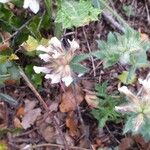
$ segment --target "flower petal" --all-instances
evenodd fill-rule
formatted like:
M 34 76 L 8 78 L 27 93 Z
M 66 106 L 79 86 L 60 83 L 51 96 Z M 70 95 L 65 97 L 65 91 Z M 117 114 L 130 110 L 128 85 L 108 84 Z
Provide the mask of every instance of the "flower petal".
M 24 0 L 23 8 L 27 9 L 29 7 L 30 3 L 31 0 Z
M 139 105 L 139 101 L 138 97 L 131 92 L 126 86 L 123 86 L 118 89 L 121 93 L 124 93 L 128 98 L 129 96 L 129 100 L 132 102 L 133 101 L 135 103 Z
M 51 71 L 47 68 L 45 67 L 41 67 L 35 66 L 33 68 L 36 73 L 38 74 L 42 72 L 43 73 L 49 73 Z
M 46 54 L 39 54 L 39 57 L 46 62 L 48 62 L 50 59 L 51 58 L 50 55 Z
M 68 75 L 70 76 L 66 76 L 62 78 L 62 80 L 65 84 L 67 87 L 73 82 L 73 80 L 72 76 Z
M 70 49 L 74 51 L 77 49 L 79 49 L 79 44 L 73 39 L 71 42 L 68 38 L 68 42 L 70 43 L 70 47 L 72 47 Z
M 30 0 L 30 4 L 29 7 L 32 11 L 33 12 L 36 14 L 39 10 L 40 6 L 39 5 L 39 0 Z
M 149 93 L 150 91 L 150 79 L 148 80 L 144 79 L 146 80 L 139 79 L 139 83 L 142 84 L 144 89 L 146 93 Z
M 132 104 L 125 105 L 115 106 L 115 110 L 119 112 L 124 113 L 137 112 L 137 110 L 135 106 L 133 105 L 135 104 L 130 103 Z
M 0 3 L 6 3 L 10 1 L 11 0 L 0 0 Z
M 47 79 L 51 79 L 52 81 L 51 82 L 52 84 L 57 83 L 59 83 L 61 81 L 61 77 L 60 74 L 46 74 L 45 78 Z
M 61 43 L 56 37 L 52 37 L 49 42 L 49 44 L 54 46 L 56 48 L 62 49 Z

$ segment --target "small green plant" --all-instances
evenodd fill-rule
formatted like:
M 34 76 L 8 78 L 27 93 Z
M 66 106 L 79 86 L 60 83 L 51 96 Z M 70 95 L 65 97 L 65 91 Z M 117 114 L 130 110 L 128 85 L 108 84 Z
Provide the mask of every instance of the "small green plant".
M 137 68 L 142 66 L 147 65 L 147 59 L 146 52 L 150 46 L 150 43 L 146 41 L 142 40 L 142 39 L 139 32 L 128 30 L 126 30 L 125 34 L 122 35 L 118 33 L 113 33 L 111 32 L 109 33 L 107 42 L 101 40 L 97 41 L 98 43 L 99 50 L 93 53 L 93 55 L 99 59 L 101 59 L 103 60 L 103 64 L 105 68 L 109 67 L 119 62 L 124 65 L 127 64 Z
M 98 42 L 98 46 L 100 50 L 94 52 L 93 55 L 99 59 L 103 60 L 104 69 L 105 68 L 109 67 L 115 64 L 120 62 L 123 65 L 129 65 L 130 67 L 128 71 L 128 75 L 126 83 L 133 78 L 134 78 L 136 69 L 141 67 L 145 67 L 149 65 L 147 58 L 146 52 L 150 47 L 150 43 L 147 41 L 142 39 L 140 33 L 133 30 L 126 30 L 125 34 L 122 35 L 118 33 L 114 33 L 110 32 L 108 36 L 107 42 L 106 42 L 102 40 L 96 41 Z
M 62 23 L 63 28 L 72 28 L 73 26 L 77 27 L 85 25 L 92 21 L 98 20 L 98 16 L 101 12 L 101 10 L 92 6 L 92 4 L 91 0 L 86 1 L 84 0 L 80 0 L 79 2 L 74 0 L 70 0 L 66 1 L 63 1 L 63 4 L 62 2 L 61 7 L 57 14 L 57 16 L 55 22 L 60 23 Z
M 131 92 L 126 86 L 119 88 L 119 91 L 123 93 L 127 96 L 128 103 L 127 104 L 123 104 L 119 106 L 116 106 L 115 109 L 119 112 L 123 113 L 124 115 L 126 112 L 127 116 L 126 114 L 127 119 L 125 124 L 124 133 L 130 132 L 133 134 L 138 134 L 142 135 L 145 139 L 146 140 L 150 140 L 150 79 L 142 80 L 141 79 L 139 80 L 142 85 L 143 85 L 143 90 L 139 90 L 141 91 L 136 95 Z
M 107 121 L 116 121 L 120 118 L 120 114 L 115 112 L 115 106 L 121 102 L 116 98 L 115 98 L 112 96 L 107 94 L 107 82 L 104 82 L 102 85 L 98 84 L 96 85 L 95 89 L 96 89 L 99 102 L 99 108 L 97 108 L 93 110 L 92 111 L 93 116 L 98 120 L 99 124 L 99 125 L 102 129 L 105 125 Z

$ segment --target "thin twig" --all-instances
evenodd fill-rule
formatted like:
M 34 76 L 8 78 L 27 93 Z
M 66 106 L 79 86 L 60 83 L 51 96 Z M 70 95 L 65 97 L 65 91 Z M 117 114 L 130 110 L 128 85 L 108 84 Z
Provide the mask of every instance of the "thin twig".
M 12 39 L 12 38 L 18 34 L 21 30 L 27 26 L 29 22 L 33 19 L 33 17 L 31 18 L 27 21 L 19 28 L 18 27 L 17 31 L 14 32 L 9 38 L 5 39 L 2 43 L 5 43 Z
M 20 74 L 27 84 L 32 91 L 35 95 L 37 98 L 41 103 L 44 109 L 48 112 L 49 112 L 49 109 L 47 105 L 41 96 L 37 91 L 28 78 L 25 74 L 21 67 L 20 66 L 18 67 L 19 69 Z M 69 150 L 69 148 L 66 140 L 64 136 L 63 135 L 62 131 L 60 129 L 56 119 L 54 115 L 50 115 L 51 119 L 52 119 L 55 126 L 60 135 L 60 136 L 62 139 L 64 143 L 65 150 Z
M 84 27 L 82 27 L 84 36 L 87 44 L 88 51 L 91 53 L 91 50 L 87 37 Z M 92 62 L 93 71 L 94 73 L 94 78 L 96 75 L 96 71 L 94 61 L 92 54 L 90 57 Z
M 105 19 L 109 22 L 118 30 L 124 33 L 125 32 L 125 28 L 120 24 L 113 18 L 112 14 L 107 11 L 106 11 L 102 13 Z
M 47 146 L 51 147 L 55 147 L 64 148 L 64 145 L 54 144 L 50 143 L 46 143 L 44 144 L 40 144 L 31 146 L 31 149 L 35 149 L 41 147 L 49 147 Z M 90 150 L 88 149 L 74 146 L 70 146 L 71 149 L 80 150 Z
M 20 74 L 22 77 L 26 82 L 29 87 L 38 99 L 43 106 L 46 111 L 49 111 L 49 109 L 47 105 L 41 96 L 37 91 L 28 78 L 25 74 L 21 67 L 20 66 L 18 67 L 19 69 Z
M 114 138 L 116 142 L 120 145 L 120 141 L 116 138 L 115 137 L 111 132 L 108 127 L 107 125 L 105 126 L 110 135 Z
M 92 145 L 91 147 L 91 143 L 87 134 L 85 125 L 84 124 L 83 118 L 82 117 L 80 108 L 78 104 L 77 96 L 75 84 L 72 84 L 72 88 L 75 100 L 77 109 L 80 122 L 84 133 L 84 135 L 89 145 L 91 150 L 93 150 Z

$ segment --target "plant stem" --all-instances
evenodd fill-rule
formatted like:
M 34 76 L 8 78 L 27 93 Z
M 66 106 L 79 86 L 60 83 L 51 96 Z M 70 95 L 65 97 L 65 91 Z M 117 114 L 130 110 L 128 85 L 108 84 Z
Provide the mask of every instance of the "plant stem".
M 125 20 L 115 11 L 103 0 L 99 0 L 101 4 L 102 3 L 115 17 L 123 24 L 124 24 L 125 27 L 132 31 L 133 30 Z

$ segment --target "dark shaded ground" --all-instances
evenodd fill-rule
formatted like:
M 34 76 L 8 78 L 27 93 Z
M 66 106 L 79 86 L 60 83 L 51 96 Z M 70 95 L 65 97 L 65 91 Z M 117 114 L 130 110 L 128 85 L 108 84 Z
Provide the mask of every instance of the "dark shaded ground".
M 119 145 L 121 150 L 133 149 L 136 150 L 148 150 L 149 144 L 145 144 L 145 142 L 139 137 L 126 137 L 122 135 L 123 122 L 116 124 L 112 122 L 108 122 L 106 127 L 103 129 L 98 129 L 98 124 L 96 120 L 90 113 L 90 109 L 85 101 L 81 103 L 80 111 L 86 128 L 86 133 L 93 146 L 93 149 L 102 148 L 106 147 L 106 150 L 109 148 L 113 148 Z M 52 122 L 47 120 L 47 113 L 42 107 L 39 103 L 38 105 L 42 110 L 42 115 L 38 119 L 35 124 L 28 129 L 22 131 L 15 135 L 10 132 L 4 134 L 4 136 L 10 146 L 10 150 L 18 150 L 21 145 L 46 143 L 55 143 L 64 144 L 61 140 L 57 141 L 59 136 L 55 140 L 51 136 L 55 136 L 54 129 L 47 129 L 49 122 L 53 128 L 56 125 Z M 148 11 L 150 7 L 150 3 L 143 0 L 117 0 L 112 2 L 112 6 L 132 27 L 145 33 L 150 36 L 150 20 L 148 20 Z M 91 24 L 80 28 L 76 29 L 74 34 L 68 37 L 79 39 L 80 45 L 80 52 L 86 52 L 93 51 L 97 49 L 97 45 L 96 40 L 101 39 L 107 40 L 107 34 L 111 31 L 116 31 L 103 17 L 100 21 L 89 23 Z M 95 74 L 95 78 L 91 60 L 88 60 L 83 63 L 90 68 L 90 73 L 87 74 L 78 81 L 83 83 L 79 85 L 85 89 L 83 82 L 86 81 L 91 82 L 91 88 L 94 82 L 101 83 L 107 79 L 109 85 L 108 90 L 110 93 L 118 89 L 118 82 L 117 75 L 121 73 L 125 69 L 118 65 L 115 65 L 107 69 L 103 69 L 102 62 L 94 60 L 94 63 L 96 67 Z M 25 99 L 33 100 L 37 99 L 34 94 L 22 80 L 20 84 L 10 85 L 3 89 L 5 93 L 7 93 L 18 100 L 19 104 L 16 109 L 12 107 L 5 103 L 4 111 L 6 116 L 6 120 L 0 120 L 0 123 L 3 122 L 7 124 L 9 129 L 14 127 L 14 116 L 16 116 L 16 112 L 19 107 L 22 106 Z M 71 116 L 76 119 L 79 134 L 74 137 L 67 138 L 69 142 L 74 144 L 71 146 L 75 146 L 89 148 L 87 139 L 83 138 L 85 134 L 81 125 L 80 119 L 76 110 L 70 113 L 63 113 L 57 108 L 52 115 L 56 116 L 56 120 L 58 121 L 59 127 L 63 134 L 68 137 L 68 128 L 65 123 L 66 117 Z M 63 93 L 62 88 L 58 85 L 50 85 L 50 81 L 43 81 L 43 88 L 40 89 L 39 92 L 49 107 L 55 100 L 59 105 L 61 94 Z M 133 7 L 134 12 L 132 16 L 128 17 L 123 10 L 123 5 L 129 5 Z M 141 69 L 137 71 L 138 76 L 145 77 L 149 69 Z M 35 148 L 41 150 L 52 150 L 54 149 L 59 150 L 59 147 L 54 148 L 50 147 L 48 148 Z M 140 85 L 136 84 L 131 87 L 136 89 Z M 46 136 L 46 132 L 50 136 L 48 137 Z M 121 142 L 123 138 L 123 142 Z

